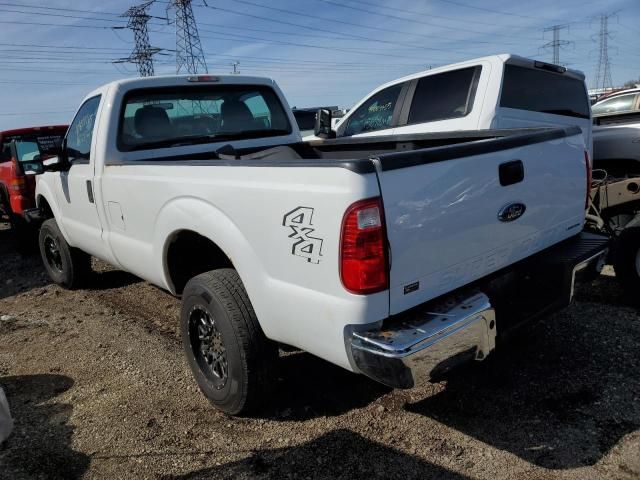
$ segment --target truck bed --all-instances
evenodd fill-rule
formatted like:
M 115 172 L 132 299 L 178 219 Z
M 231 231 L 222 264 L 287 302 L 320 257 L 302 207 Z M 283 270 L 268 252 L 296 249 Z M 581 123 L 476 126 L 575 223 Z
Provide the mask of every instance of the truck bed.
M 346 138 L 328 141 L 283 145 L 263 150 L 237 150 L 227 147 L 212 152 L 180 157 L 170 156 L 132 162 L 107 161 L 107 167 L 119 165 L 208 166 L 258 168 L 275 167 L 288 168 L 305 167 L 311 169 L 340 168 L 364 176 L 374 175 L 383 202 L 390 256 L 390 314 L 399 313 L 521 260 L 580 232 L 583 225 L 586 188 L 585 150 L 580 127 L 546 129 L 490 130 L 378 137 L 374 140 L 363 138 Z M 184 169 L 171 170 L 170 178 L 188 183 L 195 181 Z M 510 207 L 522 209 L 521 218 L 500 219 L 501 211 Z M 217 174 L 198 169 L 198 183 Z M 277 188 L 293 188 L 297 193 L 298 185 L 281 185 Z M 246 172 L 248 183 L 258 173 Z M 308 205 L 319 211 L 322 205 Z M 304 195 L 297 202 L 308 202 Z M 338 230 L 330 236 L 340 236 Z

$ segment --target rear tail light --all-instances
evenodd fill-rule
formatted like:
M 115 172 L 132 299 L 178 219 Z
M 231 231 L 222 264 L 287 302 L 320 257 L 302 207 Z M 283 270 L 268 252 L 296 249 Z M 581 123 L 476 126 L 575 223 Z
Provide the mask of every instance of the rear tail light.
M 589 203 L 591 190 L 592 178 L 592 167 L 591 165 L 588 151 L 585 150 L 584 155 L 585 164 L 587 181 L 587 185 L 585 204 L 585 208 L 588 209 L 589 207 Z
M 23 177 L 20 177 L 16 178 L 10 179 L 9 184 L 9 189 L 13 191 L 20 192 L 24 191 L 25 190 L 27 186 L 26 179 Z
M 344 216 L 342 225 L 340 255 L 340 265 L 341 279 L 345 288 L 352 293 L 359 294 L 369 294 L 386 290 L 389 284 L 389 274 L 387 248 L 382 205 L 379 197 L 357 202 L 349 207 Z

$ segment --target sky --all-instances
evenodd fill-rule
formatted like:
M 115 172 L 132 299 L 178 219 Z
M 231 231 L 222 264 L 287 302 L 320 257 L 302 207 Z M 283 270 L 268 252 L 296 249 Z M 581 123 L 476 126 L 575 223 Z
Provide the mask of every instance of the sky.
M 600 15 L 609 15 L 609 55 L 614 86 L 640 77 L 640 0 L 213 0 L 192 0 L 209 74 L 230 74 L 236 61 L 241 74 L 265 76 L 276 79 L 292 107 L 332 105 L 348 108 L 380 84 L 428 68 L 498 53 L 512 53 L 549 62 L 553 60 L 552 50 L 543 46 L 553 39 L 549 27 L 562 24 L 560 63 L 585 72 L 588 86 L 593 84 L 599 53 Z M 0 130 L 29 126 L 69 123 L 83 97 L 96 87 L 113 80 L 137 76 L 136 65 L 112 62 L 129 55 L 133 47 L 133 35 L 120 15 L 141 0 L 0 0 Z M 163 49 L 155 58 L 155 74 L 175 74 L 175 25 L 167 0 L 156 0 L 148 12 L 154 17 L 149 23 L 151 45 Z

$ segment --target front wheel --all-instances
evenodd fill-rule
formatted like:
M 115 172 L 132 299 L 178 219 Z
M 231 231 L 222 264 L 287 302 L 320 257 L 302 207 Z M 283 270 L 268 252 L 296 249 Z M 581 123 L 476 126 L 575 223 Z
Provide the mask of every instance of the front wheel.
M 640 293 L 640 227 L 633 227 L 624 230 L 616 240 L 614 266 L 615 273 L 617 278 L 626 292 L 635 297 Z
M 256 411 L 273 385 L 275 363 L 277 359 L 277 346 L 267 339 L 262 331 L 243 285 L 236 271 L 232 269 L 220 269 L 196 276 L 188 282 L 183 292 L 181 312 L 181 330 L 183 346 L 189 365 L 201 390 L 214 406 L 230 415 L 246 414 Z
M 56 283 L 66 288 L 73 289 L 81 287 L 86 281 L 91 269 L 91 257 L 84 252 L 71 246 L 67 243 L 60 230 L 55 219 L 49 219 L 42 224 L 39 235 L 39 247 L 42 259 L 46 270 L 52 280 Z

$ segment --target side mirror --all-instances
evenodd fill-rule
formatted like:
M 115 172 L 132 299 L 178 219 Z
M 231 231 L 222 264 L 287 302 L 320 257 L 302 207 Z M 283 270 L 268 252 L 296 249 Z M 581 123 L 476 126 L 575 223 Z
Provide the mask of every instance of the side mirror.
M 22 169 L 25 175 L 38 175 L 44 173 L 44 168 L 40 154 L 35 155 L 33 159 L 29 161 L 25 161 L 21 162 Z
M 66 147 L 66 141 L 64 141 L 60 144 L 56 145 L 56 147 L 47 150 L 46 154 L 42 154 L 40 162 L 42 166 L 42 170 L 38 173 L 43 173 L 48 171 L 53 172 L 67 171 L 70 169 L 71 165 L 68 159 L 68 155 Z
M 316 120 L 314 132 L 315 136 L 322 138 L 335 138 L 336 136 L 335 132 L 332 129 L 332 111 L 328 109 L 319 109 L 316 115 Z

